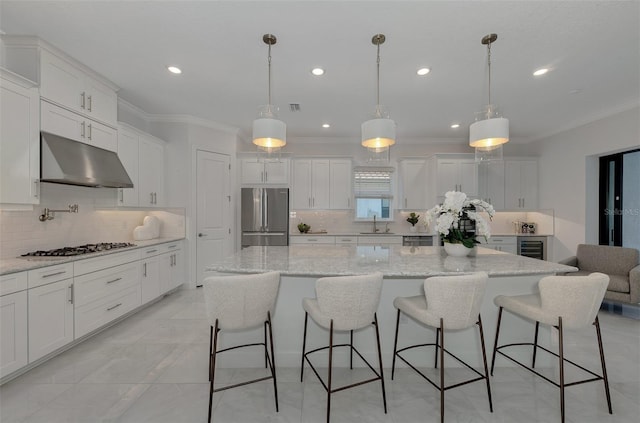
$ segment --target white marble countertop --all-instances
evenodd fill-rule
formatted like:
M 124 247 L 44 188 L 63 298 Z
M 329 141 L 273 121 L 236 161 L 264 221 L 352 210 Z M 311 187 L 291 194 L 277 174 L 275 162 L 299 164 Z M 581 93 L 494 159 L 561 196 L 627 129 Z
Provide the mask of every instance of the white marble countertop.
M 294 233 L 292 230 L 289 235 L 293 237 L 302 236 L 308 237 L 311 236 L 426 236 L 437 237 L 438 234 L 422 232 L 393 232 L 385 233 L 384 231 L 375 233 L 363 232 L 318 232 L 300 233 L 297 229 Z M 551 234 L 542 233 L 538 234 L 516 234 L 511 232 L 509 233 L 492 233 L 491 237 L 498 236 L 502 237 L 506 236 L 521 237 L 544 236 L 554 236 Z
M 121 248 L 76 256 L 58 257 L 20 257 L 0 260 L 0 275 L 8 274 L 30 270 L 38 268 L 56 265 L 81 260 L 138 249 L 184 239 L 183 237 L 176 238 L 174 237 L 167 237 L 141 241 L 121 241 L 124 242 L 131 242 L 136 246 Z
M 480 247 L 476 247 L 476 255 L 463 258 L 448 257 L 442 247 L 366 246 L 343 245 L 339 246 L 327 245 L 296 245 L 296 248 L 284 247 L 250 247 L 242 250 L 216 264 L 209 265 L 206 270 L 224 273 L 259 273 L 269 271 L 280 271 L 282 275 L 319 277 L 362 274 L 380 271 L 388 278 L 420 278 L 439 275 L 446 275 L 484 271 L 491 276 L 539 275 L 578 271 L 575 267 L 524 257 Z

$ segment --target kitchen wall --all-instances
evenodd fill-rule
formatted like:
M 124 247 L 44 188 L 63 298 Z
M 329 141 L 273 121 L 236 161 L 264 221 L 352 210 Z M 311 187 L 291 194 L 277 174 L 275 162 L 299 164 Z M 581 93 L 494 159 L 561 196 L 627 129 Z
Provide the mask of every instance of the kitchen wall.
M 555 235 L 554 252 L 550 260 L 555 261 L 574 255 L 578 244 L 583 243 L 598 244 L 598 157 L 640 147 L 640 107 L 635 107 L 567 131 L 554 135 L 542 140 L 531 143 L 532 152 L 539 156 L 539 178 L 540 208 L 555 209 Z
M 290 212 L 290 233 L 298 234 L 297 224 L 303 222 L 311 226 L 311 231 L 326 231 L 330 233 L 351 233 L 370 232 L 373 227 L 371 222 L 354 222 L 353 217 L 353 211 L 338 210 L 318 211 L 301 210 Z M 542 210 L 534 212 L 496 212 L 490 223 L 492 235 L 512 235 L 516 234 L 514 222 L 535 222 L 537 226 L 537 234 L 554 235 L 554 210 Z M 394 211 L 394 222 L 389 222 L 388 229 L 393 233 L 400 234 L 409 233 L 411 225 L 406 220 L 410 212 L 400 211 Z M 425 210 L 416 210 L 415 212 L 420 215 L 419 221 L 416 225 L 417 233 L 430 234 L 434 233 L 433 224 L 427 227 L 424 220 L 426 215 Z M 376 226 L 384 232 L 386 222 L 379 222 Z
M 185 223 L 183 210 L 177 209 L 166 211 L 124 210 L 108 210 L 103 207 L 113 207 L 116 199 L 116 189 L 98 188 L 100 189 L 64 185 L 43 183 L 41 187 L 41 204 L 32 210 L 0 210 L 0 259 L 13 258 L 30 251 L 51 249 L 97 242 L 133 242 L 132 234 L 135 227 L 141 225 L 145 215 L 155 215 L 162 221 L 160 237 L 179 237 L 184 236 Z M 45 207 L 52 209 L 68 209 L 68 204 L 79 204 L 78 213 L 56 213 L 53 220 L 42 222 L 38 219 Z

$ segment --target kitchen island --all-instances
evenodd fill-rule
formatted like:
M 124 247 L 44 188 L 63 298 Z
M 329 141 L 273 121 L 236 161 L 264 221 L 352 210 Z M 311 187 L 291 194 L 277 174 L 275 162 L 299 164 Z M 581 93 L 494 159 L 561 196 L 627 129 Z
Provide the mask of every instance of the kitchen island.
M 489 355 L 493 345 L 498 308 L 492 303 L 496 295 L 514 295 L 531 293 L 537 291 L 537 283 L 542 277 L 556 273 L 577 271 L 574 267 L 529 258 L 484 248 L 477 248 L 470 257 L 460 258 L 447 256 L 442 247 L 404 247 L 396 245 L 366 246 L 342 245 L 297 245 L 293 247 L 252 247 L 246 248 L 214 265 L 209 266 L 207 275 L 222 274 L 246 274 L 273 271 L 281 272 L 281 283 L 273 318 L 276 354 L 276 361 L 280 367 L 299 367 L 304 315 L 301 303 L 304 297 L 315 297 L 315 280 L 320 277 L 363 274 L 379 271 L 383 273 L 384 279 L 378 315 L 385 368 L 391 364 L 396 316 L 393 300 L 396 296 L 411 296 L 423 293 L 423 282 L 426 277 L 452 275 L 483 271 L 490 275 L 481 312 L 484 325 L 486 349 Z M 480 366 L 478 330 L 474 329 L 447 333 L 447 349 L 476 366 Z M 519 318 L 512 317 L 506 321 L 501 332 L 501 340 L 530 341 L 533 335 L 533 325 Z M 410 340 L 423 339 L 427 342 L 435 342 L 435 331 L 431 334 L 412 321 L 402 321 L 399 348 Z M 354 336 L 354 343 L 369 357 L 375 357 L 372 330 L 365 330 Z M 310 324 L 310 347 L 327 342 L 326 332 Z M 233 358 L 223 361 L 221 365 L 231 367 L 247 365 L 246 358 L 237 353 Z M 428 353 L 421 353 L 424 359 L 419 365 L 432 365 L 433 350 Z M 550 345 L 550 335 L 547 330 L 540 338 L 543 345 Z M 337 365 L 348 366 L 348 359 L 338 356 Z M 335 342 L 348 342 L 348 334 L 340 334 Z M 496 366 L 511 365 L 505 360 L 497 359 Z M 260 329 L 253 336 L 259 336 Z

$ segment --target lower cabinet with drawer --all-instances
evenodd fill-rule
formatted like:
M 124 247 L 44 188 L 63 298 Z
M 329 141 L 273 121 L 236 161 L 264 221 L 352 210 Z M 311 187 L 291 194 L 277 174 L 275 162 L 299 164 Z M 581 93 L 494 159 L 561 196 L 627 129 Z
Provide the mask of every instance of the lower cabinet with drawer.
M 328 245 L 326 244 L 332 245 L 336 243 L 336 236 L 330 236 L 322 235 L 320 236 L 298 236 L 290 237 L 290 245 L 303 244 L 312 245 L 317 244 Z
M 505 252 L 513 254 L 517 254 L 517 238 L 514 236 L 494 236 L 487 239 L 480 237 L 476 238 L 479 240 L 482 247 L 489 248 L 499 251 Z
M 82 275 L 74 278 L 75 292 L 75 338 L 81 337 L 123 315 L 141 305 L 139 265 L 136 261 Z
M 22 291 L 0 296 L 0 377 L 7 375 L 28 364 L 27 307 L 27 290 Z M 22 273 L 26 278 L 26 273 Z
M 75 323 L 76 337 L 78 338 L 87 334 L 94 330 L 103 326 L 140 306 L 141 302 L 141 288 L 139 283 L 122 290 L 120 290 L 99 300 L 94 301 L 87 304 L 78 306 L 75 311 Z
M 52 352 L 74 340 L 74 315 L 73 292 L 73 279 L 69 278 L 60 281 L 49 283 L 28 290 L 28 328 L 29 362 L 32 362 Z M 31 283 L 31 273 L 29 277 Z

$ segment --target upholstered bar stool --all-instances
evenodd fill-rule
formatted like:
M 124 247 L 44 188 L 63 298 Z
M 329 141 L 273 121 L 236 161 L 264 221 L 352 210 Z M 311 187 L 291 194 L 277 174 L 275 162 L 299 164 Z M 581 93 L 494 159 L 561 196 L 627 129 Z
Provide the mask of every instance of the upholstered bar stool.
M 487 273 L 479 272 L 474 274 L 455 276 L 431 277 L 426 279 L 424 283 L 424 295 L 409 297 L 396 297 L 393 304 L 398 310 L 397 315 L 392 366 L 392 379 L 394 378 L 396 357 L 404 362 L 440 391 L 440 408 L 441 422 L 444 422 L 444 397 L 445 391 L 456 387 L 485 379 L 490 410 L 493 411 L 482 322 L 480 312 L 488 277 Z M 466 329 L 474 325 L 478 326 L 480 337 L 480 348 L 484 365 L 484 374 L 472 367 L 450 352 L 445 347 L 445 331 L 450 331 Z M 418 322 L 436 329 L 436 342 L 432 343 L 411 345 L 397 350 L 401 312 Z M 438 356 L 440 360 L 440 374 L 439 381 L 435 382 L 417 368 L 401 355 L 402 351 L 429 346 L 435 347 L 435 367 L 438 368 Z M 445 387 L 444 370 L 444 352 L 478 375 L 477 377 Z
M 379 380 L 381 384 L 384 408 L 387 413 L 386 399 L 379 332 L 376 311 L 379 304 L 383 278 L 380 272 L 368 275 L 320 278 L 316 282 L 316 299 L 307 298 L 303 299 L 303 306 L 305 313 L 301 368 L 301 383 L 303 380 L 305 359 L 327 392 L 327 422 L 330 422 L 330 409 L 332 393 Z M 348 347 L 350 351 L 350 368 L 353 369 L 353 351 L 359 356 L 375 375 L 375 377 L 348 385 L 335 388 L 332 383 L 333 350 L 338 347 Z M 379 365 L 379 372 L 369 363 L 353 345 L 353 332 L 364 328 L 370 325 L 374 325 Z M 306 352 L 307 325 L 309 316 L 319 326 L 329 331 L 329 345 Z M 328 374 L 326 384 L 309 359 L 309 354 L 328 349 Z M 334 332 L 343 332 L 350 331 L 350 344 L 334 344 Z
M 280 275 L 277 271 L 262 274 L 225 276 L 214 276 L 205 278 L 203 282 L 207 315 L 211 328 L 210 334 L 209 363 L 210 396 L 208 421 L 211 421 L 213 393 L 273 378 L 276 411 L 278 411 L 278 401 L 276 371 L 271 318 L 280 283 Z M 214 389 L 215 372 L 217 355 L 223 352 L 254 346 L 264 347 L 265 367 L 269 367 L 271 375 Z M 218 350 L 218 335 L 220 331 L 230 332 L 251 329 L 264 326 L 264 342 L 238 345 Z
M 612 414 L 612 409 L 600 328 L 597 314 L 609 283 L 609 277 L 601 273 L 593 273 L 587 276 L 549 276 L 539 280 L 539 294 L 515 296 L 497 296 L 493 302 L 499 307 L 499 311 L 491 369 L 493 376 L 496 354 L 500 354 L 560 388 L 561 422 L 565 422 L 565 399 L 564 395 L 566 387 L 594 381 L 603 380 L 609 413 Z M 564 329 L 582 329 L 593 324 L 595 327 L 600 355 L 602 375 L 597 374 L 569 360 L 564 357 Z M 535 322 L 534 343 L 514 343 L 497 346 L 503 309 Z M 536 356 L 538 348 L 559 358 L 559 382 L 554 381 L 535 370 Z M 558 354 L 538 345 L 539 323 L 555 327 L 558 331 Z M 532 345 L 532 363 L 531 367 L 513 358 L 501 350 L 510 346 Z M 588 379 L 565 383 L 565 362 L 570 364 L 592 375 Z

